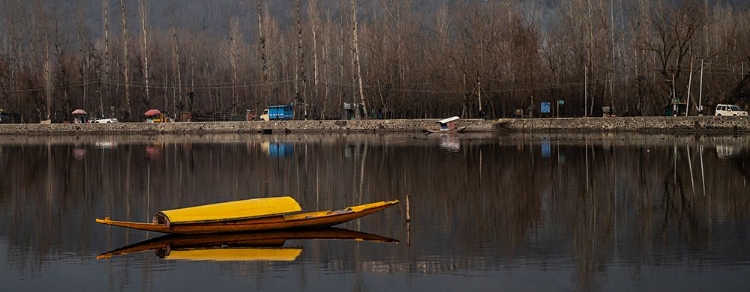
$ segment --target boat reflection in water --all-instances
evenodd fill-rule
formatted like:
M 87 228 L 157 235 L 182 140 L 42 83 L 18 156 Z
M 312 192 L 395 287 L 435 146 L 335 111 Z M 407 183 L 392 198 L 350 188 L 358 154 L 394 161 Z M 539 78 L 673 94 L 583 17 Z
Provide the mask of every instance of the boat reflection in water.
M 113 141 L 96 141 L 95 144 L 98 148 L 105 150 L 111 150 L 116 148 L 117 147 L 117 143 Z
M 85 158 L 87 150 L 81 145 L 76 145 L 73 149 L 73 156 L 75 160 L 82 160 Z
M 166 235 L 116 249 L 99 255 L 96 259 L 108 259 L 117 256 L 154 250 L 159 258 L 174 260 L 207 261 L 294 261 L 302 252 L 302 247 L 284 247 L 286 240 L 347 240 L 381 242 L 398 242 L 398 240 L 383 236 L 339 228 L 321 228 L 304 230 L 269 232 L 241 233 L 209 234 L 199 235 Z
M 741 147 L 737 147 L 732 145 L 727 145 L 720 144 L 716 145 L 716 150 L 718 158 L 723 159 L 728 159 L 739 156 L 741 152 Z
M 460 149 L 460 145 L 459 140 L 456 134 L 454 133 L 448 133 L 444 134 L 439 135 L 441 139 L 440 143 L 440 147 L 445 151 L 450 152 L 458 152 Z
M 165 146 L 163 143 L 153 143 L 148 145 L 147 145 L 145 150 L 147 155 L 150 159 L 155 159 L 159 157 Z

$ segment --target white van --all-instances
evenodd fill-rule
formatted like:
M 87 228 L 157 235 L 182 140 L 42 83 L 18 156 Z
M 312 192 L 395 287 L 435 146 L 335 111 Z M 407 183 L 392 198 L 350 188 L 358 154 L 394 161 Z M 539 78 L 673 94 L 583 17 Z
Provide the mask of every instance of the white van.
M 748 112 L 747 111 L 743 111 L 739 106 L 730 104 L 717 104 L 715 112 L 715 116 L 748 116 Z

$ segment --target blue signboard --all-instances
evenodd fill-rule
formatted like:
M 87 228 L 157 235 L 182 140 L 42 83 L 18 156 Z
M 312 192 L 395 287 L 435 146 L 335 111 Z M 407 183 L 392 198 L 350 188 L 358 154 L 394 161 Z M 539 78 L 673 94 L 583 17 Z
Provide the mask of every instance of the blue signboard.
M 542 102 L 541 105 L 541 113 L 546 114 L 550 113 L 550 102 Z

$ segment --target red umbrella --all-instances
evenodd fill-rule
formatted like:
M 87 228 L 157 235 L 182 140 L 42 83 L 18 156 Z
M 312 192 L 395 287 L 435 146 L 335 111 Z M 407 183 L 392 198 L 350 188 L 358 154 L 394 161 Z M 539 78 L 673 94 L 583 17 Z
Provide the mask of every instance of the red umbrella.
M 148 110 L 144 115 L 147 116 L 152 116 L 157 115 L 161 113 L 158 109 L 152 109 Z
M 77 109 L 72 112 L 73 115 L 85 115 L 88 113 L 85 110 L 81 109 Z

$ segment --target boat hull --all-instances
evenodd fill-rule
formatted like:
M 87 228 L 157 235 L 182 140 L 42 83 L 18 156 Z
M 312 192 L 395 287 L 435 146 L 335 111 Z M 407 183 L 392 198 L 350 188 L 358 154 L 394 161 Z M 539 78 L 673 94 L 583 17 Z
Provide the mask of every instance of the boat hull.
M 369 215 L 397 204 L 399 200 L 393 200 L 348 207 L 343 209 L 311 212 L 288 215 L 281 215 L 250 219 L 230 221 L 181 224 L 167 224 L 132 222 L 111 220 L 107 218 L 103 219 L 96 219 L 96 223 L 127 228 L 171 234 L 202 234 L 263 231 L 330 227 Z
M 331 239 L 382 242 L 398 242 L 398 240 L 383 236 L 350 230 L 335 228 L 317 228 L 313 229 L 241 233 L 230 233 L 187 235 L 165 235 L 116 249 L 99 255 L 96 259 L 108 259 L 116 256 L 148 251 L 156 251 L 158 255 L 166 255 L 175 250 L 212 250 L 212 254 L 217 249 L 262 248 L 267 251 L 282 247 L 287 240 Z

